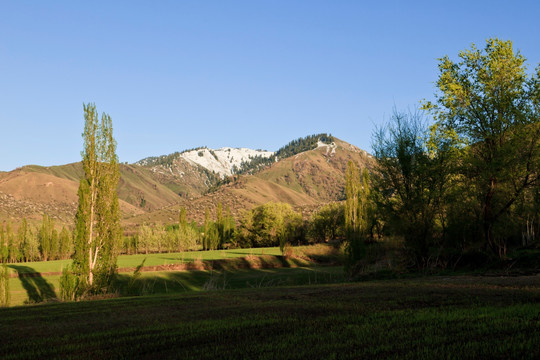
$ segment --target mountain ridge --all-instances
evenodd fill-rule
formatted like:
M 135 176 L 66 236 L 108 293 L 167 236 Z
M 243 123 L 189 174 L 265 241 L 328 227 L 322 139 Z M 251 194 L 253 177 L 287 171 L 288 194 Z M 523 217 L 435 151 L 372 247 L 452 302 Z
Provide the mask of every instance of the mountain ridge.
M 368 153 L 335 137 L 327 138 L 324 143 L 315 135 L 307 137 L 309 141 L 301 143 L 302 138 L 293 141 L 281 148 L 283 153 L 295 155 L 280 158 L 275 155 L 279 152 L 223 147 L 214 155 L 215 150 L 204 148 L 186 150 L 187 158 L 172 154 L 164 156 L 171 160 L 167 166 L 159 165 L 120 164 L 121 174 L 118 191 L 125 226 L 136 226 L 145 222 L 165 222 L 176 221 L 179 207 L 187 207 L 191 220 L 200 221 L 204 215 L 205 208 L 214 209 L 219 201 L 229 206 L 237 218 L 241 211 L 268 201 L 278 201 L 287 202 L 296 207 L 315 207 L 323 203 L 343 199 L 344 177 L 347 162 L 351 160 L 369 168 L 372 161 Z M 71 224 L 75 213 L 79 180 L 83 175 L 81 162 L 45 167 L 34 165 L 23 166 L 10 172 L 0 172 L 0 221 L 15 222 L 25 217 L 34 222 L 39 221 L 44 213 L 48 213 L 60 223 Z M 190 157 L 228 161 L 230 176 L 210 170 L 196 161 L 190 161 Z M 260 160 L 263 154 L 269 157 L 243 174 L 239 173 L 237 164 L 255 159 Z M 237 165 L 236 173 L 232 165 Z

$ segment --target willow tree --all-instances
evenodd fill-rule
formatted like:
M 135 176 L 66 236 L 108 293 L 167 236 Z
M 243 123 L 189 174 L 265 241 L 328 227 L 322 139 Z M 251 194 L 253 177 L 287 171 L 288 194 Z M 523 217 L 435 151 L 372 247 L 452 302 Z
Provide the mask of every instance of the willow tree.
M 83 137 L 84 141 L 84 148 L 82 152 L 82 163 L 84 175 L 80 182 L 78 193 L 79 203 L 76 215 L 75 250 L 73 265 L 74 273 L 79 277 L 78 288 L 79 295 L 83 294 L 88 291 L 95 292 L 102 292 L 107 291 L 116 273 L 117 248 L 121 237 L 121 230 L 119 222 L 119 206 L 117 194 L 117 189 L 119 178 L 119 167 L 116 152 L 116 143 L 113 137 L 112 121 L 109 115 L 103 113 L 100 121 L 94 104 L 83 105 L 85 122 Z
M 354 266 L 363 256 L 364 252 L 364 244 L 369 228 L 369 220 L 371 208 L 369 197 L 370 192 L 369 175 L 367 169 L 363 169 L 362 174 L 354 162 L 349 160 L 346 171 L 346 184 L 345 189 L 346 193 L 345 214 L 345 231 L 348 244 L 347 247 L 348 261 L 345 268 L 351 273 L 355 271 Z

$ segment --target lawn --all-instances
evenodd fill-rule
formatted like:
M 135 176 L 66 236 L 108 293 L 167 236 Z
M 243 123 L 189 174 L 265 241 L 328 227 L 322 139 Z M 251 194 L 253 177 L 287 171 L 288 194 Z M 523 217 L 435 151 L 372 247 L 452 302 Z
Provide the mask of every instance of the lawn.
M 540 359 L 540 275 L 514 278 L 492 277 L 431 277 L 402 280 L 373 281 L 362 283 L 273 287 L 256 287 L 245 289 L 205 291 L 101 300 L 73 303 L 60 303 L 0 309 L 0 357 L 4 359 L 59 358 L 67 359 L 114 358 L 152 358 L 289 359 L 385 358 L 394 359 L 446 359 L 511 358 Z

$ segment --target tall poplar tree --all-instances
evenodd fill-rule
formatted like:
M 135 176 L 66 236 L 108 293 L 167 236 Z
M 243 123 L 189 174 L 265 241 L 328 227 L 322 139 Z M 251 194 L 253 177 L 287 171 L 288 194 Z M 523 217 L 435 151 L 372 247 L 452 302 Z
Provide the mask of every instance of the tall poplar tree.
M 85 104 L 84 109 L 85 125 L 83 134 L 84 146 L 82 153 L 82 161 L 84 176 L 81 180 L 78 192 L 79 203 L 76 215 L 75 250 L 73 265 L 74 273 L 79 277 L 78 290 L 79 295 L 83 295 L 86 291 L 97 292 L 107 291 L 117 271 L 116 262 L 119 242 L 121 235 L 117 189 L 119 178 L 119 167 L 116 152 L 116 143 L 113 137 L 112 121 L 109 115 L 104 113 L 99 122 L 95 104 Z

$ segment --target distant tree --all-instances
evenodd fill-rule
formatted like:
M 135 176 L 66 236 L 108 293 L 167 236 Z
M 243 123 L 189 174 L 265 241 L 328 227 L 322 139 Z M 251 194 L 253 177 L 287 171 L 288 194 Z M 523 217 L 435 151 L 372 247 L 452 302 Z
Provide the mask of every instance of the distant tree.
M 439 61 L 439 78 L 437 82 L 438 91 L 435 103 L 425 102 L 425 108 L 431 111 L 440 126 L 455 132 L 467 150 L 461 160 L 463 164 L 461 171 L 475 195 L 481 218 L 480 228 L 486 247 L 496 254 L 503 254 L 505 247 L 505 232 L 513 208 L 530 188 L 539 186 L 540 128 L 540 65 L 532 74 L 528 76 L 524 58 L 519 52 L 514 52 L 512 42 L 495 39 L 488 39 L 483 51 L 474 46 L 459 53 L 460 62 L 453 62 L 447 55 Z
M 8 254 L 9 256 L 8 246 L 5 235 L 4 228 L 4 223 L 0 224 L 0 262 L 4 263 L 8 261 Z
M 139 227 L 137 236 L 138 240 L 137 242 L 138 244 L 138 249 L 139 251 L 143 250 L 145 254 L 148 254 L 152 243 L 152 239 L 153 235 L 152 229 L 149 225 L 145 224 L 144 224 Z
M 290 204 L 283 203 L 274 203 L 270 202 L 256 207 L 250 211 L 246 212 L 242 218 L 238 235 L 240 244 L 247 246 L 263 247 L 264 246 L 279 246 L 283 247 L 286 243 L 296 243 L 303 242 L 305 234 L 303 227 L 302 216 L 291 208 Z
M 346 264 L 346 269 L 351 273 L 355 272 L 355 265 L 363 257 L 365 249 L 365 244 L 370 224 L 371 205 L 369 196 L 370 194 L 369 173 L 365 168 L 361 174 L 354 162 L 349 161 L 346 171 L 346 182 L 345 223 L 345 234 L 347 242 L 347 250 L 348 260 Z
M 16 262 L 20 259 L 20 255 L 19 248 L 16 243 L 16 239 L 15 236 L 12 231 L 12 226 L 10 222 L 8 222 L 6 226 L 6 240 L 8 252 L 8 261 L 12 263 Z
M 59 257 L 62 259 L 69 259 L 73 250 L 73 244 L 72 235 L 71 235 L 69 230 L 64 227 L 63 226 L 59 236 Z
M 309 233 L 310 238 L 316 242 L 320 242 L 337 239 L 338 238 L 344 236 L 345 217 L 344 204 L 336 203 L 332 203 L 323 206 L 311 216 L 310 222 Z
M 41 254 L 43 261 L 47 261 L 51 259 L 51 254 L 55 253 L 54 252 L 53 247 L 53 240 L 54 220 L 50 218 L 47 214 L 44 214 L 42 220 L 41 227 L 40 227 L 38 236 L 39 240 L 39 246 Z
M 9 306 L 10 297 L 9 280 L 9 268 L 8 268 L 6 263 L 4 261 L 0 266 L 0 307 L 5 307 Z
M 20 250 L 19 250 L 22 255 L 22 257 L 23 261 L 27 262 L 28 261 L 32 261 L 30 254 L 29 242 L 30 238 L 29 230 L 26 218 L 23 218 L 18 230 L 18 242 L 20 245 Z
M 227 204 L 225 217 L 223 220 L 223 234 L 222 243 L 231 243 L 235 235 L 236 229 L 236 224 L 234 219 L 231 214 L 230 208 Z
M 75 238 L 75 251 L 73 263 L 74 273 L 79 277 L 78 290 L 80 296 L 88 291 L 97 292 L 107 291 L 117 271 L 116 262 L 118 248 L 121 236 L 121 230 L 119 220 L 119 206 L 117 192 L 119 177 L 119 167 L 116 152 L 116 143 L 113 137 L 112 122 L 110 116 L 104 113 L 99 122 L 95 104 L 88 104 L 83 106 L 84 110 L 85 123 L 83 136 L 84 146 L 82 154 L 84 175 L 80 182 L 78 194 L 79 202 L 75 220 L 76 225 Z
M 205 211 L 205 218 L 202 237 L 203 249 L 206 250 L 214 250 L 218 248 L 220 239 L 219 231 L 218 227 L 216 223 L 210 219 L 209 211 L 207 208 Z

